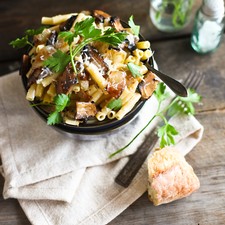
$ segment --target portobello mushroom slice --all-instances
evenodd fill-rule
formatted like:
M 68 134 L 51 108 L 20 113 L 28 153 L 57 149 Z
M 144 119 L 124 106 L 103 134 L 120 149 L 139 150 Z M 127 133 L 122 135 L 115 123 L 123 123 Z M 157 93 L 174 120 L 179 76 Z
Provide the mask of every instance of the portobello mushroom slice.
M 97 18 L 96 19 L 96 22 L 99 23 L 104 23 L 106 21 L 110 23 L 110 25 L 116 29 L 116 31 L 120 32 L 120 31 L 124 30 L 124 28 L 121 23 L 119 17 L 113 16 L 110 15 L 100 10 L 94 10 L 92 13 L 93 17 Z
M 77 15 L 74 15 L 72 16 L 65 22 L 61 24 L 60 25 L 59 27 L 60 31 L 66 31 L 70 30 L 77 17 Z
M 121 23 L 120 20 L 120 18 L 118 17 L 113 16 L 115 17 L 111 17 L 109 23 L 110 21 L 110 23 L 116 30 L 117 31 L 119 32 L 124 30 L 124 28 Z
M 86 45 L 83 50 L 82 55 L 84 62 L 87 57 L 91 62 L 93 62 L 100 70 L 101 68 L 101 70 L 103 74 L 103 76 L 107 73 L 108 69 L 108 67 L 106 63 L 105 63 L 103 58 L 95 48 L 89 45 Z
M 140 82 L 139 87 L 140 92 L 143 99 L 147 99 L 151 97 L 151 96 L 155 90 L 157 86 L 158 82 L 155 78 L 155 74 L 150 71 L 145 75 L 145 78 Z
M 57 94 L 67 94 L 70 90 L 70 89 L 73 85 L 77 83 L 78 79 L 77 80 L 77 76 L 74 71 L 71 65 L 71 63 L 69 63 L 66 68 L 64 72 L 58 77 L 56 85 L 56 90 Z
M 57 32 L 53 30 L 50 35 L 48 39 L 47 37 L 47 40 L 46 45 L 50 45 L 54 46 L 57 40 L 58 34 Z
M 29 55 L 25 54 L 24 54 L 22 58 L 21 66 L 19 72 L 20 75 L 22 76 L 26 76 L 26 75 L 29 70 L 31 66 L 30 59 Z
M 110 15 L 100 10 L 93 10 L 92 14 L 94 18 L 95 17 L 96 18 L 96 22 L 99 23 L 104 23 L 105 19 L 109 19 L 112 17 Z
M 75 119 L 80 120 L 85 120 L 96 115 L 97 111 L 95 104 L 90 102 L 76 102 L 76 114 Z
M 33 71 L 28 79 L 27 84 L 28 88 L 29 87 L 34 83 L 39 83 L 46 77 L 52 73 L 49 68 L 45 67 L 40 67 L 42 68 L 38 68 Z

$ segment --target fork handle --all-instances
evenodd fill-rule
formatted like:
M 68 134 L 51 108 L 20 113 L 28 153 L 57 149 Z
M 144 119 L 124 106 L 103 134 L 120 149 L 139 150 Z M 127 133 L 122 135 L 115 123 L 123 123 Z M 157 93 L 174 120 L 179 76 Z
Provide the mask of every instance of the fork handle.
M 158 139 L 158 137 L 156 133 L 156 128 L 155 128 L 147 135 L 146 136 L 144 141 L 135 153 L 131 155 L 129 160 L 115 179 L 115 182 L 120 185 L 126 188 L 127 187 L 128 187 L 139 170 L 152 149 L 155 145 Z

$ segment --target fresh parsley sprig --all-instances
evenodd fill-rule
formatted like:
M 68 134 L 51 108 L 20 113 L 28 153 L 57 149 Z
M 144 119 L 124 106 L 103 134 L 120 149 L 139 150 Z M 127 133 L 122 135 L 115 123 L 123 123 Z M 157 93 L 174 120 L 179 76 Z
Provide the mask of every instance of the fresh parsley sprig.
M 142 76 L 141 71 L 140 73 L 141 67 L 131 62 L 130 61 L 127 65 L 128 69 L 130 70 L 132 75 L 134 78 Z
M 28 45 L 32 47 L 33 47 L 33 45 L 31 41 L 30 42 L 30 38 L 34 36 L 35 35 L 42 33 L 43 31 L 46 27 L 41 27 L 37 29 L 29 29 L 25 31 L 25 36 L 21 38 L 18 38 L 14 40 L 9 43 L 13 48 L 22 48 Z
M 49 114 L 49 115 L 47 119 L 47 124 L 50 125 L 58 124 L 58 123 L 62 122 L 62 118 L 61 113 L 70 103 L 70 97 L 68 95 L 64 94 L 61 94 L 57 95 L 54 99 L 55 109 L 56 110 Z
M 70 61 L 70 57 L 69 55 L 65 53 L 60 50 L 57 50 L 52 56 L 48 58 L 43 62 L 44 66 L 46 66 L 55 72 L 60 73 L 64 71 L 66 66 L 67 66 Z
M 175 144 L 174 138 L 178 133 L 178 132 L 175 127 L 170 124 L 169 123 L 166 117 L 167 115 L 172 116 L 173 116 L 180 113 L 185 114 L 193 114 L 195 113 L 193 104 L 196 103 L 200 102 L 201 98 L 201 96 L 196 93 L 193 89 L 188 89 L 188 97 L 182 97 L 178 96 L 166 107 L 162 110 L 161 111 L 161 106 L 163 102 L 164 101 L 169 97 L 169 93 L 166 90 L 166 85 L 163 83 L 159 83 L 156 90 L 155 89 L 154 95 L 158 101 L 158 106 L 157 110 L 155 114 L 148 122 L 133 138 L 130 142 L 123 147 L 113 153 L 109 156 L 110 158 L 121 152 L 132 144 L 135 139 L 149 126 L 156 117 L 160 117 L 164 123 L 164 125 L 158 128 L 157 133 L 160 140 L 160 148 L 162 148 L 166 146 L 173 145 Z
M 119 97 L 118 99 L 112 99 L 107 105 L 107 107 L 111 109 L 111 110 L 115 110 L 118 111 L 122 106 L 122 101 Z
M 79 54 L 84 47 L 85 46 L 90 43 L 96 41 L 104 42 L 109 44 L 113 46 L 117 46 L 124 41 L 127 35 L 125 32 L 118 32 L 113 28 L 108 28 L 107 30 L 103 31 L 102 30 L 95 27 L 94 23 L 95 19 L 92 17 L 88 17 L 88 18 L 82 21 L 76 23 L 74 27 L 69 31 L 64 31 L 59 33 L 59 37 L 63 38 L 65 42 L 67 42 L 70 47 L 69 54 L 59 52 L 59 50 L 45 61 L 44 64 L 53 70 L 53 71 L 58 72 L 64 71 L 67 64 L 65 63 L 70 61 L 75 72 L 77 72 L 75 64 L 74 57 Z M 79 35 L 82 39 L 78 44 L 74 45 L 73 46 L 73 42 L 74 38 L 78 37 Z M 64 62 L 60 63 L 58 63 L 62 60 Z
M 135 24 L 133 19 L 133 15 L 131 16 L 130 17 L 128 21 L 128 24 L 132 30 L 134 34 L 134 35 L 139 36 L 140 28 L 140 26 Z

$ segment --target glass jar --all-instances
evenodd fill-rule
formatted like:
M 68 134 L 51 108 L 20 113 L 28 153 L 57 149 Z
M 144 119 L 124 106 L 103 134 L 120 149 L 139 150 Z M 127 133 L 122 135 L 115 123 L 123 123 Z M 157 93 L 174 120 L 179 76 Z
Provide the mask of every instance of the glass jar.
M 224 4 L 223 0 L 218 1 L 220 0 L 215 1 L 211 0 L 204 0 L 203 5 L 196 14 L 194 26 L 192 33 L 191 40 L 191 45 L 193 49 L 197 52 L 201 54 L 209 53 L 215 51 L 218 47 L 221 42 L 223 36 L 224 26 Z
M 154 25 L 158 30 L 166 32 L 171 32 L 178 31 L 182 30 L 185 26 L 189 24 L 190 20 L 190 14 L 193 4 L 193 0 L 150 0 L 150 17 Z

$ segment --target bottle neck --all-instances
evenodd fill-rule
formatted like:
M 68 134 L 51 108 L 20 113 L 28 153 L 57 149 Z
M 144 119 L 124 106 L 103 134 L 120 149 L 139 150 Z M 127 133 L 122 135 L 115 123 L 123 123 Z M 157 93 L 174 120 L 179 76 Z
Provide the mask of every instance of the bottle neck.
M 210 15 L 206 13 L 205 12 L 204 8 L 202 6 L 198 12 L 199 16 L 207 20 L 215 21 L 215 22 L 219 23 L 223 23 L 224 21 L 224 14 L 220 15 L 215 15 L 213 16 L 212 14 Z

